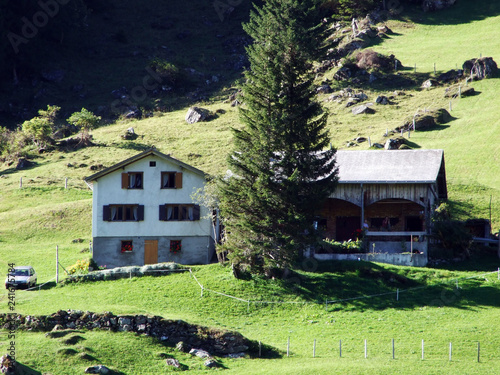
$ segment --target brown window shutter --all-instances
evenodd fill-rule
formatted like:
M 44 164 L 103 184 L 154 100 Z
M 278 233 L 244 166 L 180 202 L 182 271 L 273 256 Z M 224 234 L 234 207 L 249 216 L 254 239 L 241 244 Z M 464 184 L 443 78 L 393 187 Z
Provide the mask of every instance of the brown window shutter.
M 108 205 L 104 205 L 103 208 L 103 221 L 111 221 L 111 213 L 110 206 Z
M 167 219 L 167 212 L 166 205 L 164 204 L 159 206 L 159 220 L 162 221 L 166 221 Z
M 137 215 L 138 217 L 138 221 L 143 221 L 144 219 L 144 205 L 138 205 Z
M 129 178 L 128 173 L 122 173 L 121 176 L 121 185 L 122 189 L 128 189 L 129 182 Z
M 200 206 L 198 205 L 194 205 L 193 212 L 193 220 L 200 220 Z
M 175 188 L 177 189 L 181 189 L 182 187 L 182 172 L 176 172 L 175 175 Z

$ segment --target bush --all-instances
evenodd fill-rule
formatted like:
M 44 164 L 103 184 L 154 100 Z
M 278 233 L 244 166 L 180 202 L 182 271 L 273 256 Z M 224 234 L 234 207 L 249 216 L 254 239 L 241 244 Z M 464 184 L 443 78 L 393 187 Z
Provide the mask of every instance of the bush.
M 327 16 L 339 16 L 345 19 L 350 19 L 356 16 L 364 16 L 371 11 L 375 9 L 379 2 L 378 0 L 324 0 L 321 7 L 323 13 Z
M 162 83 L 171 86 L 175 87 L 180 79 L 180 72 L 178 68 L 174 64 L 160 58 L 155 58 L 150 62 L 149 67 L 162 79 Z
M 83 260 L 77 260 L 77 263 L 69 267 L 68 266 L 67 272 L 72 275 L 75 274 L 87 274 L 89 271 L 90 259 L 85 259 Z

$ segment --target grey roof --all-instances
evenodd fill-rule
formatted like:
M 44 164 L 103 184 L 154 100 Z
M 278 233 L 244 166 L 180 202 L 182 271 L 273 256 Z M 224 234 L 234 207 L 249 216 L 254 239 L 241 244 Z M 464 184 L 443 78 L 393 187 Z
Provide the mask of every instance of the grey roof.
M 339 172 L 339 183 L 435 183 L 439 174 L 442 164 L 444 168 L 444 154 L 443 150 L 383 150 L 353 151 L 339 150 L 336 154 L 336 159 Z
M 207 177 L 206 173 L 190 165 L 176 159 L 168 155 L 162 153 L 158 151 L 154 148 L 151 148 L 130 158 L 129 158 L 111 166 L 99 172 L 85 178 L 84 180 L 88 182 L 94 181 L 103 176 L 108 174 L 148 156 L 154 155 L 174 163 L 178 164 L 181 168 L 189 170 L 194 173 Z

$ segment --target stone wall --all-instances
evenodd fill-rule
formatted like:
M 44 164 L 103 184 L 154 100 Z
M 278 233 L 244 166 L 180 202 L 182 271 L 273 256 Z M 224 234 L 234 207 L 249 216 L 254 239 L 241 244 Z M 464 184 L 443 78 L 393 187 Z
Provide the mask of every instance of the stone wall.
M 96 329 L 107 330 L 115 332 L 122 331 L 129 331 L 154 337 L 168 344 L 175 346 L 181 342 L 183 350 L 188 351 L 193 348 L 199 348 L 218 356 L 244 352 L 251 355 L 258 353 L 258 343 L 250 340 L 238 333 L 190 324 L 181 320 L 168 320 L 158 316 L 134 315 L 115 315 L 111 312 L 97 313 L 74 310 L 61 310 L 53 314 L 41 316 L 10 314 L 0 314 L 0 328 L 7 329 L 15 324 L 17 329 L 46 332 L 57 330 L 72 329 L 86 329 L 91 330 Z

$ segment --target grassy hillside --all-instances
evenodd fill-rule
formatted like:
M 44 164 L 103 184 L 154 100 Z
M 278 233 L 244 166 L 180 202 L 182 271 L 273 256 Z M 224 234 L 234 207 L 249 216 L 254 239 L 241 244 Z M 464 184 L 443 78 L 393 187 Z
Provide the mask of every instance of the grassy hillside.
M 100 312 L 154 314 L 204 325 L 237 330 L 249 338 L 274 346 L 284 354 L 282 359 L 219 359 L 228 373 L 293 374 L 327 373 L 390 374 L 418 372 L 428 374 L 496 374 L 500 362 L 497 320 L 500 285 L 495 271 L 500 265 L 497 257 L 485 255 L 482 261 L 431 269 L 418 269 L 358 263 L 303 264 L 293 276 L 274 280 L 234 280 L 228 268 L 217 265 L 193 267 L 193 272 L 206 288 L 254 302 L 249 304 L 205 291 L 201 298 L 199 286 L 188 273 L 83 284 L 54 286 L 56 245 L 64 268 L 89 255 L 86 251 L 91 239 L 91 193 L 82 178 L 93 173 L 91 166 L 109 166 L 151 146 L 212 174 L 225 173 L 225 160 L 231 144 L 231 127 L 239 127 L 238 110 L 225 101 L 240 73 L 225 70 L 225 40 L 241 33 L 238 23 L 248 15 L 248 4 L 242 2 L 222 23 L 209 3 L 199 9 L 176 1 L 159 4 L 122 2 L 111 9 L 98 9 L 92 22 L 100 23 L 106 36 L 95 55 L 84 55 L 70 70 L 77 73 L 68 78 L 68 94 L 74 82 L 85 82 L 89 95 L 80 99 L 77 94 L 48 98 L 67 112 L 85 105 L 110 104 L 114 99 L 110 91 L 125 85 L 129 90 L 141 83 L 149 57 L 168 51 L 183 50 L 175 56 L 179 65 L 228 78 L 200 93 L 207 99 L 185 101 L 168 94 L 159 98 L 159 106 L 168 105 L 167 112 L 154 111 L 154 116 L 140 120 L 118 120 L 93 131 L 95 146 L 70 152 L 55 151 L 34 156 L 32 167 L 19 171 L 7 163 L 0 166 L 0 271 L 10 263 L 35 265 L 41 282 L 50 282 L 41 290 L 16 292 L 16 312 L 24 314 L 49 314 L 59 309 L 78 309 Z M 393 106 L 375 106 L 376 114 L 356 116 L 343 104 L 327 101 L 328 95 L 319 95 L 330 114 L 329 121 L 333 147 L 344 148 L 357 136 L 369 137 L 372 143 L 385 141 L 384 133 L 399 126 L 419 109 L 449 108 L 450 101 L 444 97 L 444 87 L 420 91 L 420 82 L 434 75 L 434 63 L 439 74 L 461 65 L 465 60 L 483 54 L 500 62 L 500 46 L 495 42 L 496 25 L 500 22 L 500 6 L 492 1 L 460 1 L 451 10 L 425 14 L 407 8 L 399 20 L 387 23 L 395 33 L 370 48 L 386 54 L 392 53 L 408 68 L 390 79 L 376 81 L 372 86 L 350 86 L 367 94 L 370 100 L 403 88 L 406 95 L 395 97 Z M 474 217 L 491 218 L 494 232 L 500 230 L 500 188 L 498 130 L 500 126 L 500 80 L 496 78 L 471 83 L 478 95 L 451 101 L 453 121 L 426 131 L 404 134 L 408 144 L 415 148 L 441 148 L 445 150 L 449 196 L 454 216 L 463 219 Z M 82 342 L 73 346 L 37 333 L 17 333 L 18 361 L 43 373 L 79 374 L 90 364 L 103 363 L 123 374 L 166 372 L 162 352 L 176 358 L 194 373 L 207 373 L 200 362 L 149 338 L 122 333 L 84 332 Z M 145 27 L 142 35 L 123 20 L 130 12 L 142 17 L 136 25 L 151 24 L 164 16 L 175 20 L 172 30 L 156 31 Z M 215 120 L 189 125 L 184 121 L 187 105 L 195 103 L 217 114 Z M 109 60 L 106 48 L 117 38 L 128 43 L 119 44 L 123 54 Z M 120 135 L 131 126 L 139 136 L 135 141 L 124 141 Z M 0 312 L 8 312 L 6 290 L 0 291 Z M 183 40 L 176 39 L 177 34 L 189 28 L 193 36 Z M 400 77 L 413 80 L 416 84 L 400 87 Z M 196 42 L 204 46 L 203 51 L 179 48 L 185 45 L 196 47 Z M 317 80 L 331 80 L 335 71 L 330 70 Z M 192 21 L 190 17 L 203 10 L 202 22 Z M 0 334 L 0 355 L 6 348 L 5 336 Z M 421 360 L 421 339 L 426 343 L 426 358 Z M 392 360 L 391 341 L 396 341 L 396 360 Z M 448 361 L 449 342 L 453 342 L 453 361 Z M 291 357 L 286 357 L 287 337 L 291 340 Z M 481 342 L 481 362 L 477 364 L 477 342 Z M 317 340 L 316 358 L 312 358 L 313 340 Z M 368 359 L 364 359 L 364 339 L 368 346 Z M 325 310 L 325 300 L 346 300 L 329 304 Z M 368 141 L 353 148 L 368 149 Z M 89 61 L 100 68 L 88 71 Z M 332 83 L 336 91 L 347 84 Z M 194 31 L 188 26 L 194 22 L 200 27 Z M 108 18 L 117 11 L 123 18 Z M 339 359 L 339 339 L 344 345 Z M 396 289 L 400 289 L 400 301 L 396 301 Z M 254 301 L 288 302 L 262 304 Z M 411 71 L 417 63 L 417 74 Z
M 343 372 L 393 374 L 412 371 L 428 373 L 493 373 L 500 362 L 497 349 L 500 344 L 497 325 L 491 324 L 497 314 L 500 298 L 500 283 L 496 272 L 428 270 L 376 265 L 360 262 L 310 264 L 307 271 L 299 271 L 288 278 L 271 281 L 257 278 L 253 280 L 236 280 L 231 275 L 230 268 L 217 265 L 193 267 L 193 273 L 206 289 L 201 297 L 199 285 L 188 272 L 161 277 L 147 277 L 60 286 L 48 285 L 39 291 L 19 291 L 16 295 L 16 311 L 23 314 L 49 314 L 59 309 L 79 309 L 85 311 L 112 311 L 118 314 L 152 314 L 237 331 L 248 337 L 274 347 L 282 353 L 282 359 L 219 359 L 229 373 L 296 374 Z M 101 363 L 127 374 L 153 374 L 166 367 L 158 353 L 166 353 L 190 368 L 190 373 L 205 373 L 201 362 L 147 337 L 124 333 L 105 333 L 97 331 L 79 331 L 74 334 L 84 337 L 78 343 L 70 345 L 62 339 L 49 339 L 42 333 L 18 332 L 18 359 L 23 364 L 43 372 L 77 374 L 90 364 Z M 476 268 L 498 266 L 498 260 L 489 259 L 485 263 L 472 265 Z M 453 362 L 448 361 L 449 342 L 454 343 Z M 224 297 L 211 291 L 223 293 L 246 300 L 250 303 Z M 482 353 L 481 362 L 477 364 L 477 342 L 481 343 Z M 425 340 L 425 360 L 421 361 L 421 340 Z M 395 341 L 396 355 L 392 361 L 391 339 Z M 287 338 L 290 337 L 290 357 L 286 356 Z M 364 358 L 364 339 L 368 345 L 368 359 Z M 339 358 L 339 340 L 342 340 L 342 358 Z M 82 353 L 90 354 L 94 360 L 84 359 Z M 47 353 L 52 353 L 54 360 L 47 361 Z M 317 343 L 314 359 L 313 354 L 314 339 Z M 139 345 L 142 349 L 140 354 L 135 350 Z M 399 301 L 395 293 L 400 288 Z M 325 300 L 331 301 L 325 309 Z

